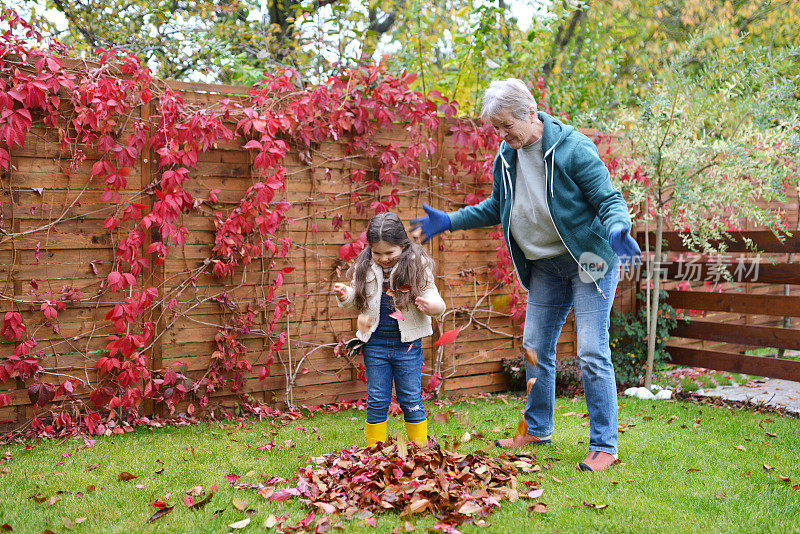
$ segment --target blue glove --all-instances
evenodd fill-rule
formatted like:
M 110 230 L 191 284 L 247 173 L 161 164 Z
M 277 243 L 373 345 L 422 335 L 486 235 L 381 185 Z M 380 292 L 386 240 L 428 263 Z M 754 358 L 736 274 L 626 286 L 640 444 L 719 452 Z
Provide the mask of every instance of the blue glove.
M 451 222 L 450 218 L 446 212 L 437 209 L 423 203 L 423 208 L 428 216 L 413 219 L 411 222 L 413 228 L 421 228 L 425 236 L 423 243 L 426 242 L 436 235 L 451 229 Z
M 609 242 L 611 247 L 618 256 L 624 269 L 627 271 L 631 265 L 635 265 L 641 261 L 641 250 L 636 240 L 629 234 L 629 228 L 622 226 L 616 226 L 612 228 L 609 237 Z

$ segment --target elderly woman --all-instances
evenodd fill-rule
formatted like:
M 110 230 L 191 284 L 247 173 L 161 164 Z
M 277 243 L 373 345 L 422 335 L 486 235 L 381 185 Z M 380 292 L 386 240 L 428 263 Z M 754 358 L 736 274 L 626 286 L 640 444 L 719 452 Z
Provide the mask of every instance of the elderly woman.
M 484 95 L 481 118 L 494 126 L 502 142 L 493 163 L 493 187 L 491 196 L 478 204 L 448 213 L 423 205 L 427 215 L 411 222 L 424 233 L 426 241 L 439 233 L 501 224 L 505 241 L 521 284 L 529 291 L 522 345 L 538 354 L 538 364 L 526 364 L 527 379 L 536 378 L 525 408 L 528 435 L 495 441 L 498 447 L 550 444 L 554 426 L 556 344 L 569 311 L 574 305 L 577 336 L 577 348 L 590 420 L 589 454 L 576 468 L 596 472 L 610 467 L 617 458 L 617 395 L 609 342 L 610 313 L 619 277 L 618 266 L 640 256 L 640 249 L 629 233 L 631 222 L 623 196 L 610 182 L 609 174 L 592 140 L 550 115 L 536 111 L 536 101 L 523 81 L 513 78 L 492 82 Z

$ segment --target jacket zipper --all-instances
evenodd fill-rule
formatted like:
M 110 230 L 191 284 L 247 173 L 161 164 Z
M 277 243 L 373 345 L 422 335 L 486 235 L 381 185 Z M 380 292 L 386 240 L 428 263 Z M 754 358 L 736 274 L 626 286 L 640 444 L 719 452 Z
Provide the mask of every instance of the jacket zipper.
M 547 165 L 546 158 L 543 158 L 545 165 L 546 186 L 545 193 L 546 207 L 552 223 L 562 243 L 578 266 L 591 278 L 598 291 L 605 300 L 607 300 L 607 298 L 597 283 L 588 271 L 580 264 L 564 241 L 555 223 L 552 215 L 548 197 L 547 194 L 548 189 L 547 186 Z M 554 171 L 552 171 L 550 177 L 551 185 L 553 181 L 553 177 Z M 551 155 L 551 159 L 552 161 L 555 155 Z M 512 209 L 513 207 L 513 198 L 512 200 Z M 554 166 L 554 160 L 553 162 L 553 168 Z

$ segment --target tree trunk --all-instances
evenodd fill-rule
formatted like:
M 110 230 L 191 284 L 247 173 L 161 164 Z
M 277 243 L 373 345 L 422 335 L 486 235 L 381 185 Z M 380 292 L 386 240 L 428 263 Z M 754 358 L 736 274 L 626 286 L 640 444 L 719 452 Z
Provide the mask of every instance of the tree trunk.
M 649 330 L 645 382 L 644 387 L 650 390 L 652 383 L 652 379 L 654 363 L 655 344 L 658 333 L 657 325 L 660 296 L 660 285 L 661 277 L 659 272 L 654 269 L 658 269 L 661 263 L 662 252 L 663 208 L 659 205 L 656 210 L 656 227 L 654 259 L 653 260 L 654 278 L 652 302 L 649 319 L 650 326 Z

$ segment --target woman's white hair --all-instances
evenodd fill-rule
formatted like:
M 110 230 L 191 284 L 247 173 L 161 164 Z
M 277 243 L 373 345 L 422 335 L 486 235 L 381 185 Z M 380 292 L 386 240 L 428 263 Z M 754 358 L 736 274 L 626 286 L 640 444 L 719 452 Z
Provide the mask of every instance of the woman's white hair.
M 536 101 L 528 87 L 521 80 L 514 78 L 492 81 L 484 93 L 481 112 L 481 119 L 486 122 L 504 111 L 510 112 L 515 117 L 519 119 L 528 118 L 531 108 L 536 109 Z

